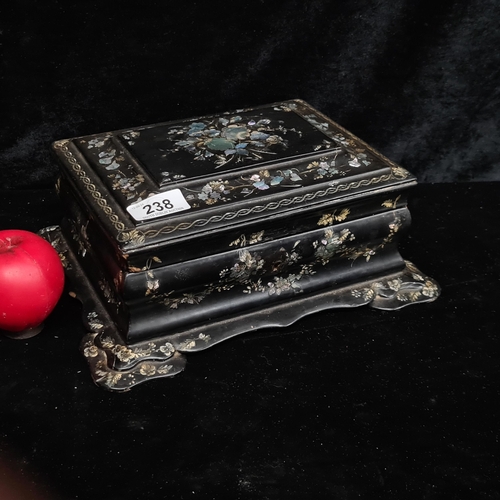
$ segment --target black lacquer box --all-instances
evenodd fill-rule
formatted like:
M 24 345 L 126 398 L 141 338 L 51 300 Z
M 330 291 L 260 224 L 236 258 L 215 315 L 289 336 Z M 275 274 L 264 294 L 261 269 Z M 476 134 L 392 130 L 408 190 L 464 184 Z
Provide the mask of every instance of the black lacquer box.
M 411 304 L 437 299 L 440 287 L 399 255 L 397 244 L 411 222 L 406 200 L 408 189 L 417 183 L 414 177 L 303 101 L 293 100 L 256 108 L 59 141 L 53 146 L 63 168 L 58 187 L 66 215 L 60 226 L 40 231 L 60 253 L 74 293 L 83 303 L 85 321 L 89 332 L 81 344 L 95 382 L 110 390 L 125 390 L 145 380 L 173 375 L 184 369 L 184 353 L 202 350 L 235 335 L 267 327 L 285 326 L 308 314 L 330 308 L 368 305 L 382 309 L 396 309 Z

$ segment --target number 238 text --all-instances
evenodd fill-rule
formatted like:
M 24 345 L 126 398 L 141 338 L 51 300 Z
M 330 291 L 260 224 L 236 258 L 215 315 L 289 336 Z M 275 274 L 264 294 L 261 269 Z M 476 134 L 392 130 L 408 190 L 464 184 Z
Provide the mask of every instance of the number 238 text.
M 170 210 L 174 208 L 174 205 L 168 199 L 164 199 L 160 201 L 156 201 L 150 204 L 147 204 L 142 207 L 146 212 L 147 216 L 148 215 L 152 214 L 156 212 L 161 212 L 166 210 Z

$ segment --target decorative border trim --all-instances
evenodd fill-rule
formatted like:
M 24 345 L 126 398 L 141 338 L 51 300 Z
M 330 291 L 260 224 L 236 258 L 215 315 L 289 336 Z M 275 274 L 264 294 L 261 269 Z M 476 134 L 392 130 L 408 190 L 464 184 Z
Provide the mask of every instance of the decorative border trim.
M 116 230 L 120 233 L 124 232 L 126 228 L 125 224 L 121 221 L 119 217 L 108 204 L 106 200 L 96 186 L 88 176 L 84 169 L 67 146 L 72 141 L 66 140 L 57 142 L 54 144 L 54 148 L 60 151 L 64 156 L 66 161 L 70 164 L 73 171 L 78 177 L 99 207 L 106 215 Z
M 138 230 L 135 231 L 136 235 L 141 237 L 142 241 L 146 239 L 153 238 L 161 234 L 170 234 L 177 231 L 182 231 L 190 229 L 194 227 L 202 227 L 212 223 L 216 223 L 227 220 L 231 220 L 252 214 L 275 210 L 284 207 L 310 201 L 337 193 L 368 186 L 402 178 L 391 171 L 391 173 L 383 175 L 379 177 L 375 177 L 345 184 L 337 184 L 327 189 L 314 192 L 292 198 L 287 198 L 283 199 L 278 202 L 271 202 L 265 205 L 257 205 L 251 208 L 241 209 L 235 212 L 227 212 L 221 215 L 215 215 L 207 219 L 198 219 L 191 222 L 184 222 L 174 226 L 165 226 L 158 230 L 151 230 L 143 232 Z

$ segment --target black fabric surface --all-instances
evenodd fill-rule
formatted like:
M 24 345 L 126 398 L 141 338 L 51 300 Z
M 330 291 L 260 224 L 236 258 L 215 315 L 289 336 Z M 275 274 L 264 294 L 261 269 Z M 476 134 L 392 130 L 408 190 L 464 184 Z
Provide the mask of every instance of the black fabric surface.
M 57 171 L 49 152 L 49 143 L 58 139 L 219 112 L 293 98 L 305 99 L 348 129 L 409 170 L 425 182 L 499 180 L 500 18 L 500 3 L 496 0 L 394 0 L 367 1 L 290 0 L 146 2 L 46 1 L 4 2 L 0 8 L 0 34 L 3 53 L 0 86 L 3 104 L 0 120 L 0 185 L 7 188 L 50 187 Z
M 417 176 L 422 183 L 412 195 L 413 226 L 401 253 L 443 286 L 442 297 L 435 302 L 388 313 L 367 308 L 323 312 L 287 327 L 234 338 L 202 353 L 189 355 L 187 369 L 175 378 L 147 383 L 125 394 L 110 394 L 94 386 L 78 346 L 84 333 L 78 303 L 65 294 L 38 337 L 20 342 L 0 335 L 0 500 L 50 500 L 195 498 L 276 499 L 289 498 L 378 499 L 500 499 L 499 414 L 499 248 L 500 240 L 498 182 L 455 182 L 500 180 L 500 3 L 495 0 L 392 1 L 258 0 L 251 2 L 122 2 L 17 0 L 0 5 L 0 41 L 2 52 L 0 75 L 0 228 L 37 229 L 61 222 L 62 209 L 52 188 L 58 170 L 48 146 L 58 139 L 218 112 L 292 98 L 304 99 Z
M 214 498 L 263 499 L 304 498 L 363 499 L 500 499 L 498 431 L 499 368 L 500 364 L 498 286 L 500 241 L 498 183 L 421 184 L 412 195 L 413 226 L 401 253 L 442 285 L 442 296 L 435 302 L 388 313 L 364 308 L 318 313 L 284 329 L 274 329 L 234 338 L 202 353 L 189 355 L 187 369 L 174 378 L 149 382 L 123 394 L 111 394 L 94 386 L 78 346 L 84 333 L 78 303 L 65 294 L 38 337 L 23 341 L 0 337 L 0 487 L 1 499 L 107 499 Z M 62 210 L 52 190 L 2 190 L 0 210 L 0 226 L 34 230 L 60 221 Z M 17 492 L 8 497 L 6 487 Z

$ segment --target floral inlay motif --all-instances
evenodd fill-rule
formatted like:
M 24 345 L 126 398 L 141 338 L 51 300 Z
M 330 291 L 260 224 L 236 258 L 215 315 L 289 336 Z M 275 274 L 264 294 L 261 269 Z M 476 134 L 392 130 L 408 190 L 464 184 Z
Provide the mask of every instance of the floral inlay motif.
M 360 166 L 361 162 L 368 166 L 369 162 L 366 153 L 365 148 L 361 145 L 352 137 L 347 137 L 342 133 L 332 131 L 332 127 L 331 124 L 325 121 L 321 121 L 317 115 L 313 114 L 307 114 L 303 116 L 306 120 L 317 128 L 325 133 L 339 145 L 344 147 L 354 156 L 351 160 L 352 164 L 351 166 Z
M 150 363 L 145 363 L 140 366 L 139 373 L 144 376 L 153 376 L 156 372 L 156 366 Z
M 178 174 L 172 173 L 168 171 L 161 171 L 162 179 L 160 183 L 161 188 L 162 187 L 175 181 L 179 181 L 185 178 L 186 178 L 186 176 L 182 174 Z
M 163 341 L 143 343 L 135 346 L 128 346 L 117 343 L 111 335 L 102 336 L 95 333 L 87 334 L 81 349 L 91 368 L 93 379 L 97 384 L 113 390 L 126 390 L 146 379 L 173 374 L 183 368 L 182 360 L 175 356 L 176 350 L 172 343 Z M 204 340 L 207 344 L 210 339 L 210 335 L 199 335 L 197 339 Z
M 88 313 L 87 318 L 89 328 L 93 331 L 103 330 L 104 326 L 103 322 L 99 319 L 98 314 L 94 311 Z
M 106 170 L 114 170 L 120 167 L 119 161 L 124 161 L 123 156 L 117 154 L 116 149 L 110 149 L 102 151 L 98 154 L 99 159 L 98 162 L 105 167 Z
M 169 373 L 173 370 L 173 366 L 168 364 L 166 364 L 156 369 L 156 373 L 160 375 L 164 375 Z
M 125 345 L 118 343 L 110 336 L 104 336 L 99 339 L 100 348 L 92 343 L 87 343 L 84 348 L 83 352 L 86 357 L 97 357 L 101 349 L 112 354 L 122 363 L 127 364 L 133 361 L 143 359 L 144 361 L 152 356 L 164 358 L 169 358 L 174 354 L 175 350 L 174 346 L 169 342 L 158 343 L 150 342 L 133 347 L 129 347 Z
M 108 175 L 109 178 L 112 182 L 112 188 L 113 190 L 121 192 L 126 199 L 129 200 L 135 199 L 139 197 L 143 197 L 147 195 L 147 190 L 137 191 L 143 184 L 145 180 L 144 176 L 142 174 L 138 174 L 133 177 L 129 177 L 125 176 L 121 171 L 117 171 Z
M 86 144 L 88 149 L 96 148 L 100 148 L 104 146 L 109 136 L 105 136 L 103 137 L 97 137 L 88 141 L 89 142 L 87 142 L 83 140 L 79 142 Z
M 371 286 L 365 288 L 352 290 L 351 295 L 355 298 L 360 299 L 366 302 L 377 302 L 391 304 L 393 306 L 382 307 L 390 309 L 399 308 L 407 303 L 424 302 L 431 301 L 437 298 L 440 292 L 439 287 L 435 281 L 427 277 L 423 277 L 411 262 L 405 261 L 406 266 L 403 272 L 396 278 L 374 282 Z M 394 303 L 397 303 L 395 308 Z
M 293 102 L 287 102 L 283 104 L 281 104 L 277 107 L 274 107 L 274 110 L 279 111 L 279 110 L 283 111 L 288 112 L 296 111 L 298 108 L 297 104 Z
M 349 229 L 343 229 L 339 232 L 334 232 L 332 228 L 326 228 L 324 234 L 324 238 L 313 243 L 315 250 L 315 256 L 317 261 L 325 265 L 329 262 L 334 255 L 339 254 L 345 254 L 347 247 L 346 243 L 355 239 L 355 238 Z
M 376 295 L 376 291 L 371 288 L 365 288 L 361 289 L 356 289 L 351 292 L 354 298 L 360 298 L 365 301 L 370 301 L 374 299 Z
M 396 234 L 401 228 L 403 224 L 402 220 L 399 216 L 395 216 L 394 221 L 389 224 L 389 231 L 388 235 L 384 238 L 380 244 L 373 246 L 367 246 L 353 247 L 346 250 L 342 253 L 342 256 L 346 256 L 348 259 L 355 260 L 363 256 L 368 263 L 371 257 L 375 255 L 377 251 L 383 249 L 385 246 L 393 241 Z
M 89 222 L 88 220 L 84 223 L 80 217 L 76 217 L 76 224 L 71 225 L 71 234 L 73 239 L 76 243 L 78 247 L 78 254 L 85 258 L 87 252 L 91 250 L 91 246 L 88 240 L 87 230 Z
M 406 265 L 407 269 L 411 274 L 412 279 L 419 282 L 423 283 L 421 291 L 422 295 L 429 298 L 436 298 L 439 294 L 439 288 L 435 282 L 423 276 L 417 268 L 410 262 L 406 261 Z
M 119 232 L 118 241 L 123 242 L 131 242 L 135 244 L 141 244 L 145 242 L 146 238 L 145 234 L 142 231 L 135 229 L 132 230 Z
M 163 295 L 161 300 L 164 305 L 172 309 L 177 309 L 180 305 L 184 304 L 193 305 L 199 304 L 208 294 L 206 291 L 194 293 L 183 293 L 177 296 L 173 296 L 174 290 Z
M 234 264 L 230 269 L 225 269 L 220 272 L 220 277 L 222 280 L 227 279 L 228 282 L 244 283 L 252 276 L 256 275 L 264 266 L 265 262 L 259 255 L 253 254 L 246 250 L 239 251 L 239 261 Z
M 354 154 L 343 152 L 340 148 L 330 156 L 325 156 L 311 162 L 304 167 L 298 168 L 274 169 L 263 169 L 250 175 L 225 180 L 221 179 L 211 181 L 198 188 L 185 189 L 186 197 L 192 207 L 198 207 L 204 205 L 213 205 L 220 202 L 228 202 L 248 197 L 255 193 L 263 191 L 287 188 L 295 188 L 310 184 L 318 179 L 328 179 L 346 176 L 353 169 L 362 166 Z M 369 164 L 370 162 L 367 158 L 364 163 Z
M 395 209 L 400 198 L 401 198 L 401 194 L 394 199 L 395 200 L 390 199 L 386 200 L 382 203 L 382 205 L 384 208 Z
M 291 131 L 295 132 L 300 135 L 300 131 L 286 128 L 280 124 L 273 126 L 270 119 L 264 118 L 256 120 L 252 119 L 247 121 L 238 115 L 228 117 L 218 117 L 210 121 L 203 121 L 193 122 L 184 126 L 171 128 L 168 134 L 174 136 L 174 151 L 184 150 L 194 155 L 195 160 L 212 160 L 218 169 L 230 162 L 237 162 L 243 159 L 261 160 L 267 155 L 274 155 L 273 147 L 287 148 L 288 143 L 282 136 Z
M 145 294 L 146 296 L 155 294 L 159 288 L 160 284 L 160 282 L 157 278 L 156 280 L 153 271 L 149 271 L 145 274 L 147 274 L 147 279 L 146 284 L 147 286 Z
M 204 344 L 208 344 L 211 340 L 211 336 L 201 333 L 195 338 L 187 339 L 180 343 L 178 348 L 181 352 L 182 351 L 190 350 L 196 347 L 198 341 L 202 341 Z
M 422 295 L 423 295 L 430 298 L 437 297 L 439 293 L 439 289 L 437 285 L 433 282 L 429 280 L 425 280 L 424 286 L 423 287 L 421 291 Z
M 135 139 L 139 137 L 141 132 L 133 130 L 123 134 L 122 137 L 126 140 L 129 145 L 134 145 L 135 143 Z
M 161 263 L 161 259 L 155 256 L 147 260 L 145 267 L 140 270 L 146 271 L 146 290 L 145 294 L 146 296 L 150 295 L 154 295 L 158 290 L 160 286 L 160 281 L 156 277 L 153 270 L 151 268 L 153 262 Z
M 306 276 L 316 274 L 316 266 L 325 266 L 334 258 L 346 258 L 352 260 L 364 257 L 367 262 L 380 250 L 393 240 L 396 234 L 402 226 L 402 220 L 396 215 L 393 221 L 388 224 L 388 233 L 380 243 L 374 245 L 352 244 L 357 239 L 348 227 L 336 231 L 331 227 L 325 227 L 322 237 L 306 245 L 301 249 L 301 240 L 296 241 L 289 250 L 282 247 L 272 258 L 265 259 L 258 253 L 243 249 L 238 252 L 238 259 L 232 266 L 221 270 L 219 274 L 219 281 L 208 285 L 203 289 L 192 292 L 176 293 L 172 291 L 159 295 L 158 299 L 168 308 L 175 309 L 182 305 L 196 305 L 201 303 L 205 298 L 213 293 L 227 291 L 237 286 L 243 286 L 242 293 L 249 294 L 257 292 L 266 293 L 270 296 L 277 295 L 287 292 L 300 293 L 302 289 L 300 281 Z M 310 255 L 312 250 L 313 258 L 306 259 L 303 254 Z M 341 210 L 339 214 L 347 217 L 346 213 Z M 234 241 L 241 242 L 241 238 Z M 398 286 L 395 282 L 391 286 Z M 332 215 L 326 214 L 327 218 Z
M 326 226 L 331 225 L 335 222 L 343 221 L 347 218 L 350 213 L 350 209 L 346 208 L 339 210 L 334 210 L 334 212 L 325 214 L 319 219 L 317 225 L 322 226 Z
M 99 381 L 110 387 L 116 386 L 121 380 L 124 374 L 117 372 L 110 372 L 102 361 L 98 361 L 96 365 L 95 373 L 98 378 L 99 376 Z
M 105 277 L 101 278 L 103 279 L 98 280 L 98 285 L 102 292 L 103 296 L 109 303 L 116 304 L 117 308 L 119 307 L 120 303 L 117 297 L 114 289 Z
M 114 191 L 120 193 L 127 200 L 131 200 L 138 201 L 148 194 L 144 187 L 146 180 L 143 174 L 137 172 L 126 158 L 126 152 L 111 140 L 111 135 L 95 138 L 88 141 L 83 140 L 79 143 L 86 145 L 87 149 L 94 150 L 92 153 L 95 157 L 95 161 L 108 172 L 107 177 L 109 180 L 108 186 Z M 129 131 L 121 136 L 130 145 L 134 144 L 134 139 L 140 136 L 140 131 Z
M 136 358 L 138 356 L 130 349 L 123 345 L 116 345 L 113 350 L 113 352 L 117 357 L 120 361 L 127 362 L 128 362 Z
M 95 346 L 89 346 L 84 348 L 84 356 L 89 357 L 94 357 L 98 356 L 99 353 L 99 349 Z
M 280 295 L 283 293 L 291 291 L 295 293 L 301 293 L 303 290 L 299 283 L 302 278 L 307 275 L 312 275 L 316 273 L 313 269 L 313 264 L 303 264 L 300 268 L 298 273 L 292 273 L 286 276 L 275 276 L 272 281 L 263 284 L 261 279 L 254 282 L 250 282 L 243 291 L 243 293 L 249 294 L 253 292 L 257 292 L 266 293 L 270 296 L 275 295 Z
M 263 240 L 264 231 L 259 231 L 261 232 L 254 233 L 249 235 L 248 237 L 244 234 L 243 234 L 235 240 L 230 243 L 229 246 L 237 246 L 244 247 L 248 244 L 249 245 L 255 244 Z

